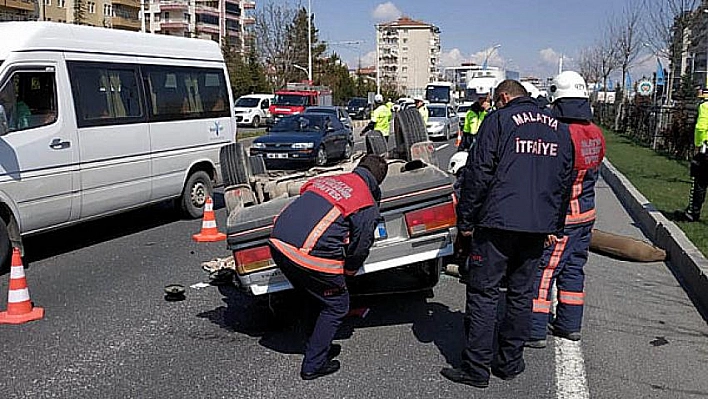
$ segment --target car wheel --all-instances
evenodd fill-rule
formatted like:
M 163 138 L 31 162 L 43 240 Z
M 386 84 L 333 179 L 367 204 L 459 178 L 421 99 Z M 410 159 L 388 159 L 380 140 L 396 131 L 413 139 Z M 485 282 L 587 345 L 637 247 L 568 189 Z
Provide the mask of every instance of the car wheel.
M 249 182 L 245 153 L 242 143 L 239 142 L 235 143 L 231 143 L 224 146 L 220 149 L 220 164 L 223 183 L 225 187 L 241 184 L 245 184 Z
M 4 220 L 0 219 L 0 272 L 5 272 L 10 269 L 11 249 L 11 244 L 9 239 L 9 235 L 8 231 L 7 226 Z
M 213 197 L 213 184 L 209 175 L 204 171 L 197 171 L 189 176 L 183 190 L 180 203 L 182 212 L 186 217 L 194 219 L 199 218 L 203 216 L 205 202 L 207 197 Z
M 413 144 L 427 140 L 427 133 L 425 124 L 422 117 L 416 108 L 409 108 L 397 113 L 394 125 L 394 132 L 396 141 L 396 157 L 408 161 L 412 160 L 411 153 L 411 147 Z
M 343 156 L 344 159 L 347 159 L 351 157 L 353 149 L 353 144 L 351 141 L 347 141 L 347 142 L 344 149 Z
M 258 128 L 260 125 L 260 117 L 258 116 L 254 116 L 252 123 L 252 127 L 254 128 Z
M 320 146 L 318 149 L 315 160 L 315 165 L 318 166 L 322 166 L 326 165 L 328 160 L 327 158 L 327 154 L 324 146 Z
M 376 155 L 385 156 L 387 152 L 387 145 L 386 140 L 383 136 L 380 131 L 369 131 L 365 136 L 365 141 L 367 154 L 372 154 Z

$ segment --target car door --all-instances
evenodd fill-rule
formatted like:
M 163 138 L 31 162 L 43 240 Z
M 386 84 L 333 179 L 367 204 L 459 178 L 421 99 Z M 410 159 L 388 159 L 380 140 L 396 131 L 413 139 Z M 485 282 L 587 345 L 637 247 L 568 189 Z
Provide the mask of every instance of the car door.
M 68 97 L 69 85 L 55 62 L 29 61 L 25 63 L 20 62 L 9 67 L 0 84 L 0 101 L 8 123 L 1 129 L 4 133 L 0 138 L 0 197 L 17 211 L 18 222 L 22 234 L 66 223 L 72 219 L 73 203 L 77 203 L 75 182 L 78 177 L 78 140 Z M 18 118 L 20 108 L 24 109 L 22 118 Z M 33 59 L 37 59 L 42 54 L 34 53 Z

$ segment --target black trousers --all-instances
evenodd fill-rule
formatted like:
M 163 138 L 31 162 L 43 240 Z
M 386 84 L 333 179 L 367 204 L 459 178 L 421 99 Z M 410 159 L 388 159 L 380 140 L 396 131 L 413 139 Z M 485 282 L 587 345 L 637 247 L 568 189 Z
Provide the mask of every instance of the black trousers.
M 518 374 L 524 370 L 523 352 L 524 344 L 529 336 L 531 326 L 533 291 L 535 272 L 544 248 L 545 234 L 522 233 L 488 228 L 476 228 L 473 235 L 469 263 L 470 268 L 467 280 L 467 296 L 465 322 L 466 346 L 462 354 L 462 367 L 474 380 L 489 380 L 491 366 L 497 368 L 502 373 L 508 375 Z M 506 274 L 507 290 L 504 313 L 497 323 L 497 313 L 501 282 Z M 498 344 L 494 346 L 495 338 Z
M 290 260 L 277 250 L 271 246 L 271 254 L 275 262 L 293 286 L 307 294 L 312 300 L 302 306 L 310 306 L 313 302 L 318 308 L 313 310 L 317 313 L 314 328 L 306 344 L 305 353 L 300 372 L 311 373 L 319 370 L 326 364 L 328 351 L 338 329 L 349 310 L 349 293 L 346 286 L 344 275 L 340 275 L 323 273 L 301 267 Z

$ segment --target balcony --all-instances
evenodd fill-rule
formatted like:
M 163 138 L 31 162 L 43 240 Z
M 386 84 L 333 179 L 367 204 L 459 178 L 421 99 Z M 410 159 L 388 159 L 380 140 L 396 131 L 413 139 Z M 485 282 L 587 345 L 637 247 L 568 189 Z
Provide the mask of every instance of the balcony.
M 255 24 L 255 18 L 253 17 L 242 17 L 241 20 L 242 20 L 242 24 L 247 25 Z
M 187 21 L 183 20 L 164 20 L 159 22 L 160 28 L 162 30 L 184 30 L 189 28 L 189 24 Z
M 35 11 L 35 2 L 28 0 L 6 0 L 4 5 L 9 8 L 20 10 L 31 11 Z
M 141 26 L 141 21 L 137 19 L 130 18 L 126 18 L 117 16 L 116 17 L 112 17 L 111 22 L 113 28 L 116 29 L 129 30 L 136 31 L 140 30 Z
M 220 34 L 220 30 L 218 25 L 207 24 L 203 23 L 198 23 L 197 22 L 196 27 L 197 32 L 211 33 L 216 34 Z
M 127 7 L 135 9 L 140 9 L 140 1 L 138 0 L 112 0 L 112 3 L 114 7 L 117 5 L 121 5 Z
M 256 8 L 256 4 L 255 1 L 244 1 L 243 4 L 243 8 L 246 9 L 254 9 Z
M 186 2 L 174 1 L 165 1 L 159 3 L 160 11 L 173 11 L 188 10 L 189 6 L 190 5 Z
M 216 8 L 203 5 L 197 5 L 195 8 L 195 12 L 198 14 L 205 14 L 219 17 L 220 13 L 218 9 Z

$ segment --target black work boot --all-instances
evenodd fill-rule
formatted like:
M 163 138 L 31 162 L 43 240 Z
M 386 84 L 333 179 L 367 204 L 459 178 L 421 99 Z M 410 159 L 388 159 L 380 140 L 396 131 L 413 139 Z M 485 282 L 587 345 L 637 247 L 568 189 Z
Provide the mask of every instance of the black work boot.
M 337 360 L 329 360 L 325 365 L 318 370 L 314 372 L 307 373 L 305 372 L 301 372 L 300 375 L 303 380 L 313 380 L 317 378 L 325 376 L 337 372 L 340 368 L 340 362 Z

